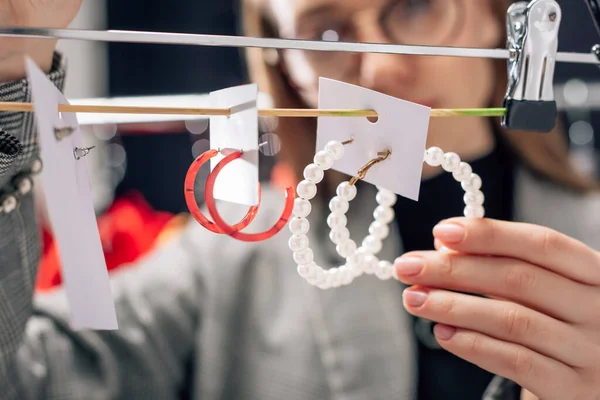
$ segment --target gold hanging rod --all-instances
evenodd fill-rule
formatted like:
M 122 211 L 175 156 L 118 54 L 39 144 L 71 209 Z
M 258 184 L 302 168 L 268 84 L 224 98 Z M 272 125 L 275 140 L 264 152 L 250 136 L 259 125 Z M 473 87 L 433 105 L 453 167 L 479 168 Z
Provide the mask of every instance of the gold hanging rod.
M 229 108 L 202 108 L 168 107 L 125 106 L 107 105 L 78 105 L 60 104 L 57 111 L 63 113 L 93 113 L 126 114 L 185 115 L 210 116 L 229 116 L 236 112 Z M 282 108 L 258 109 L 258 115 L 262 117 L 378 117 L 377 112 L 373 110 L 331 109 L 302 109 Z M 474 109 L 431 109 L 431 117 L 471 116 L 484 117 L 493 117 L 504 116 L 506 108 L 478 108 Z M 0 102 L 0 111 L 9 112 L 34 112 L 33 103 L 10 102 Z

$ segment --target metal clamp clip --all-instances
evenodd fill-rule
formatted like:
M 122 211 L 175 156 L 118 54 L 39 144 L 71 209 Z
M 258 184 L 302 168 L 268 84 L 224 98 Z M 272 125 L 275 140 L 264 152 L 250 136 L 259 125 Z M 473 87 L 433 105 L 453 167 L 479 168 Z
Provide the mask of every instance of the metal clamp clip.
M 561 8 L 555 0 L 534 0 L 529 3 L 525 1 L 515 2 L 507 11 L 507 45 L 510 55 L 508 62 L 508 88 L 503 102 L 507 112 L 502 118 L 502 125 L 508 129 L 549 132 L 554 128 L 557 115 L 557 107 L 554 97 L 553 85 L 556 56 L 558 48 L 558 34 L 562 17 Z
M 593 21 L 596 32 L 600 35 L 600 0 L 585 0 L 587 6 Z M 595 55 L 599 62 L 600 60 L 600 44 L 597 44 L 592 47 L 591 53 Z

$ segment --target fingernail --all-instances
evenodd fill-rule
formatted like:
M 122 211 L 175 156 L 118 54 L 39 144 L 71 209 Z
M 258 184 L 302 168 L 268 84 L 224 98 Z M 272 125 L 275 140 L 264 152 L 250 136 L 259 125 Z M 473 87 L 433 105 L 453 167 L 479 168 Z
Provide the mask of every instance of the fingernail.
M 422 306 L 425 302 L 428 296 L 426 292 L 420 290 L 408 289 L 403 292 L 403 297 L 406 304 L 411 307 L 418 307 Z
M 454 223 L 443 223 L 435 226 L 433 230 L 433 235 L 437 238 L 443 242 L 448 243 L 458 243 L 462 241 L 465 235 L 465 231 L 464 227 Z
M 398 275 L 405 276 L 413 276 L 419 274 L 423 267 L 424 263 L 423 259 L 416 257 L 406 257 L 402 258 L 398 258 L 395 263 L 396 270 Z
M 437 338 L 441 340 L 447 340 L 451 339 L 454 335 L 456 331 L 456 328 L 446 325 L 438 324 L 434 326 L 434 333 Z

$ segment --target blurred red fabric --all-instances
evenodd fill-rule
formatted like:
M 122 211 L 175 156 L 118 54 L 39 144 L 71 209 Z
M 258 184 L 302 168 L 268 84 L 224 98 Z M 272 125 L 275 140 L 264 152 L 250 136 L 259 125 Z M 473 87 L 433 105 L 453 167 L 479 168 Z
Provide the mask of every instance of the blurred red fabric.
M 139 192 L 130 192 L 114 201 L 110 208 L 98 219 L 98 226 L 108 271 L 113 270 L 123 265 L 134 261 L 152 249 L 159 241 L 160 234 L 175 217 L 172 213 L 154 211 Z M 43 253 L 36 283 L 36 290 L 42 291 L 51 289 L 62 284 L 62 280 L 58 248 L 50 231 L 45 227 L 43 231 Z
M 116 199 L 108 210 L 98 218 L 98 227 L 108 270 L 112 271 L 129 263 L 133 262 L 176 233 L 186 223 L 188 215 L 175 215 L 165 212 L 159 212 L 153 209 L 139 192 L 133 191 Z M 36 290 L 41 291 L 50 290 L 62 284 L 62 279 L 58 248 L 50 230 L 44 227 L 42 232 L 43 238 L 43 252 L 36 283 Z M 297 183 L 292 170 L 285 163 L 279 162 L 271 172 L 271 183 L 277 187 L 282 188 L 289 186 L 295 187 Z

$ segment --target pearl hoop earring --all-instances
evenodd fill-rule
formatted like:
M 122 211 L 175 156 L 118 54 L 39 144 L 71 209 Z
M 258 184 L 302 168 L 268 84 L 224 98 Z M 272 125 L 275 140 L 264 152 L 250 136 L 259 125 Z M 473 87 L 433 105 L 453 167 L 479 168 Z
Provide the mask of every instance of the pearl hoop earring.
M 474 180 L 462 186 L 465 193 L 463 200 L 465 204 L 465 208 L 463 212 L 465 216 L 483 216 L 484 210 L 482 206 L 484 202 L 484 194 L 480 191 L 481 180 L 478 176 L 472 173 L 472 169 L 469 164 L 462 162 L 457 154 L 450 152 L 445 154 L 439 147 L 432 147 L 426 151 L 424 161 L 431 166 L 441 166 L 446 171 L 452 173 L 456 181 L 461 184 L 469 179 Z M 360 244 L 372 254 L 378 254 L 383 247 L 382 242 L 390 233 L 389 225 L 394 219 L 395 215 L 393 207 L 397 200 L 397 195 L 390 191 L 379 187 L 375 198 L 378 204 L 373 213 L 374 220 L 369 227 L 369 233 Z M 337 253 L 342 257 L 347 258 L 354 242 L 347 242 L 350 233 L 346 227 L 347 221 L 345 214 L 349 208 L 349 202 L 338 195 L 331 199 L 329 205 L 330 213 L 327 219 L 327 223 L 331 230 L 329 235 L 330 239 L 336 246 Z M 343 182 L 338 189 L 344 192 L 350 190 L 349 186 L 353 186 L 353 182 Z
M 391 153 L 387 151 L 380 154 L 360 169 L 355 177 L 338 185 L 335 196 L 329 203 L 330 213 L 326 221 L 331 229 L 329 237 L 336 246 L 336 252 L 347 261 L 344 265 L 326 270 L 315 263 L 313 252 L 310 248 L 307 235 L 310 225 L 307 218 L 312 208 L 310 201 L 316 196 L 317 190 L 316 185 L 324 178 L 324 172 L 332 167 L 335 162 L 344 156 L 344 145 L 351 142 L 331 141 L 314 156 L 313 162 L 304 169 L 304 180 L 297 185 L 297 196 L 292 213 L 294 217 L 289 224 L 292 235 L 288 243 L 297 266 L 298 273 L 309 283 L 322 289 L 335 288 L 349 284 L 356 278 L 363 274 L 373 275 L 382 280 L 397 278 L 391 261 L 379 260 L 376 256 L 382 249 L 382 242 L 389 234 L 389 225 L 394 219 L 393 206 L 397 199 L 396 193 L 379 187 L 376 199 L 378 205 L 373 213 L 374 221 L 369 228 L 369 233 L 362 242 L 360 248 L 350 237 L 350 233 L 346 227 L 347 221 L 346 213 L 349 209 L 350 202 L 357 196 L 356 182 L 364 177 L 372 166 L 387 159 Z M 452 173 L 455 180 L 460 183 L 465 193 L 463 198 L 465 205 L 463 212 L 466 217 L 482 218 L 486 214 L 483 206 L 484 196 L 480 189 L 482 184 L 481 179 L 466 162 L 462 162 L 459 156 L 452 152 L 444 153 L 439 147 L 431 147 L 424 153 L 424 162 L 433 167 L 441 166 L 446 172 Z

